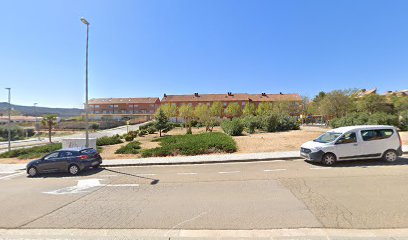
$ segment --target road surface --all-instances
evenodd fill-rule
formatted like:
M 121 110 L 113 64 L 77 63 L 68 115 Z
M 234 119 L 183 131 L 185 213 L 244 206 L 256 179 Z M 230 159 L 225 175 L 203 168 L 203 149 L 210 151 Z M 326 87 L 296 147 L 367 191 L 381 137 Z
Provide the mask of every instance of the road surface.
M 64 229 L 167 229 L 171 231 L 179 229 L 200 230 L 236 230 L 295 228 L 377 229 L 390 228 L 408 228 L 408 159 L 406 155 L 393 165 L 376 160 L 341 163 L 334 167 L 325 167 L 300 160 L 241 163 L 133 167 L 100 169 L 83 172 L 80 176 L 72 177 L 65 174 L 54 174 L 29 179 L 24 172 L 0 172 L 0 228 L 35 229 L 43 228 Z

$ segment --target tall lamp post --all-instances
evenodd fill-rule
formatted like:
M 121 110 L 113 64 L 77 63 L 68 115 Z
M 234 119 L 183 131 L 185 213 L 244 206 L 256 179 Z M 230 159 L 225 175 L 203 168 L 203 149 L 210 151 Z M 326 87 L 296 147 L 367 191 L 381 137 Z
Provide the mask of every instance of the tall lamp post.
M 37 134 L 38 139 L 40 142 L 41 138 L 40 140 L 39 126 L 38 122 L 37 109 L 37 104 L 39 103 L 34 103 L 33 106 L 34 104 L 35 119 L 35 127 Z
M 11 151 L 11 88 L 6 88 L 4 89 L 8 90 L 8 151 Z
M 85 116 L 86 128 L 86 132 L 85 136 L 86 138 L 85 147 L 89 147 L 89 128 L 88 109 L 88 48 L 89 30 L 89 22 L 84 18 L 79 19 L 85 24 L 87 28 L 86 43 L 86 83 L 85 90 L 86 94 L 85 98 Z

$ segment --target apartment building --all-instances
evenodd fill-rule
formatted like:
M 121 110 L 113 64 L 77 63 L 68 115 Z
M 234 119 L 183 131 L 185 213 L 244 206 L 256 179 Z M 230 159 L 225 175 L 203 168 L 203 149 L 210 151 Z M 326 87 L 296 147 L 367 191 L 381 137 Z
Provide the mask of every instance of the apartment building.
M 152 119 L 155 112 L 160 106 L 160 99 L 148 97 L 149 98 L 97 98 L 89 100 L 88 107 L 90 118 L 95 119 L 107 118 L 116 119 L 137 119 L 141 121 L 144 121 Z
M 193 106 L 200 104 L 206 104 L 209 106 L 214 102 L 220 102 L 226 107 L 230 103 L 238 103 L 243 109 L 247 103 L 252 103 L 257 106 L 263 102 L 270 102 L 274 103 L 281 102 L 287 102 L 291 104 L 295 109 L 300 108 L 302 101 L 302 97 L 298 94 L 285 94 L 281 93 L 277 94 L 263 93 L 255 94 L 239 93 L 235 93 L 229 92 L 225 94 L 202 94 L 196 93 L 189 95 L 170 95 L 164 94 L 160 104 L 170 104 L 174 105 L 179 106 L 186 104 Z

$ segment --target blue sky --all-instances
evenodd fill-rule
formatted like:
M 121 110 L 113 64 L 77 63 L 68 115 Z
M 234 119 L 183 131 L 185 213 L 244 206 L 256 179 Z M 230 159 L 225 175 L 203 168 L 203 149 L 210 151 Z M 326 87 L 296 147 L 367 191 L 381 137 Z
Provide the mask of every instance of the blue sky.
M 0 87 L 12 87 L 12 103 L 26 105 L 38 102 L 40 106 L 65 107 L 81 107 L 84 99 L 85 57 L 85 40 L 86 28 L 79 20 L 83 15 L 90 23 L 90 54 L 89 65 L 90 97 L 162 97 L 163 93 L 171 94 L 245 92 L 250 93 L 298 93 L 311 97 L 321 90 L 327 91 L 348 88 L 378 88 L 380 92 L 408 88 L 408 1 L 344 0 L 339 1 L 295 0 L 274 1 L 270 0 L 204 0 L 84 1 L 68 0 L 37 1 L 1 0 L 0 5 Z M 7 90 L 1 90 L 0 101 L 7 101 Z

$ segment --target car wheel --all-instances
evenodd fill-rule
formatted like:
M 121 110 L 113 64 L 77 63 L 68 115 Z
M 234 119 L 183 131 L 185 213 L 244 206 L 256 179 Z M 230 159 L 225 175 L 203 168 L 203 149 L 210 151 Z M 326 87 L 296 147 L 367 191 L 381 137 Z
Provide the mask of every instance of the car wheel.
M 37 175 L 38 173 L 37 169 L 34 167 L 30 167 L 27 172 L 29 173 L 27 174 L 31 177 L 33 177 Z
M 68 170 L 71 175 L 77 175 L 79 172 L 79 167 L 76 165 L 70 165 Z
M 383 155 L 383 160 L 387 161 L 388 162 L 392 162 L 396 161 L 398 157 L 396 151 L 392 150 L 390 150 L 386 151 Z
M 332 153 L 327 153 L 325 154 L 324 154 L 322 158 L 322 162 L 324 165 L 328 165 L 329 166 L 335 164 L 336 160 L 336 156 Z

